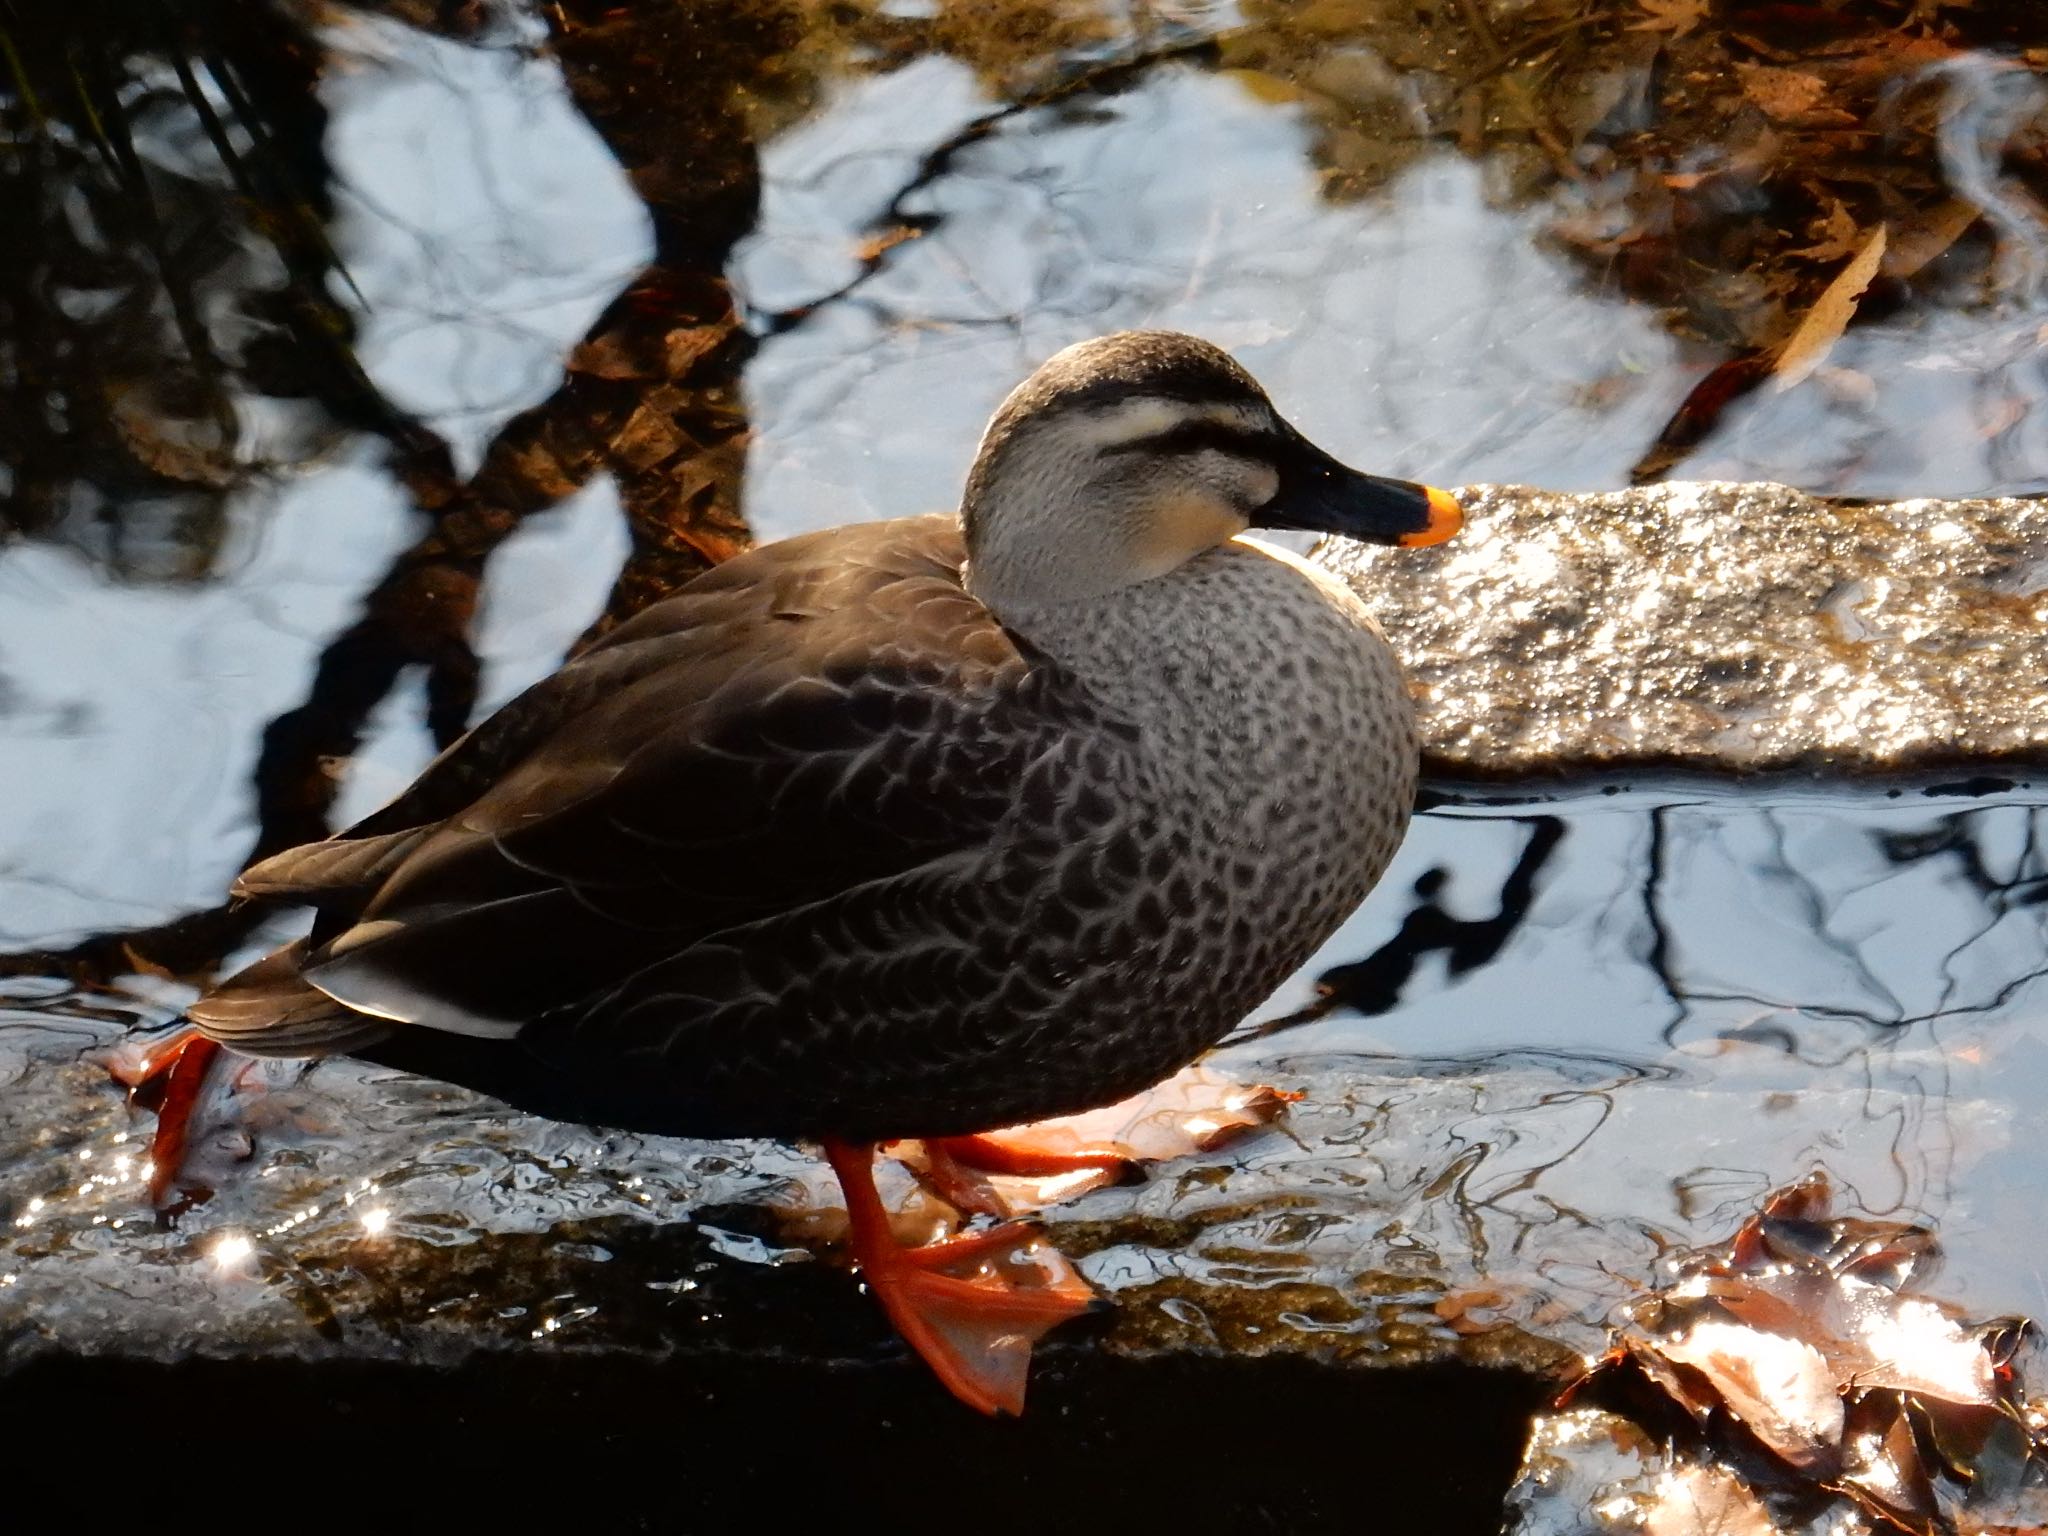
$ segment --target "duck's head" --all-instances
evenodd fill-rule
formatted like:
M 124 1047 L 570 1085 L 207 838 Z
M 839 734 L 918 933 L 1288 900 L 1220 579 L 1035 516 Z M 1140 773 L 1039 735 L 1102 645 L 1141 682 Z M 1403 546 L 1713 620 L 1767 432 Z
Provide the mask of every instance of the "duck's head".
M 1070 346 L 1052 357 L 1006 399 L 987 428 L 962 501 L 970 590 L 999 615 L 1092 597 L 1162 575 L 1251 528 L 1313 530 L 1390 544 L 1427 545 L 1449 538 L 1463 521 L 1457 503 L 1442 490 L 1354 471 L 1316 447 L 1279 415 L 1255 380 L 1220 348 L 1184 333 L 1122 332 Z

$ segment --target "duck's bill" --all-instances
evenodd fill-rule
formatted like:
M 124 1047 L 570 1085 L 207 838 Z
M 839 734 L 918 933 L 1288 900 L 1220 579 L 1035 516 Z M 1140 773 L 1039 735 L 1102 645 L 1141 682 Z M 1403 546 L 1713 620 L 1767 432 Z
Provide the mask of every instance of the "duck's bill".
M 1338 534 L 1367 541 L 1411 547 L 1434 545 L 1452 537 L 1463 524 L 1463 514 L 1456 500 L 1443 490 L 1421 484 L 1362 474 L 1313 449 L 1283 470 L 1281 490 L 1256 518 L 1259 526 L 1272 529 L 1294 529 Z

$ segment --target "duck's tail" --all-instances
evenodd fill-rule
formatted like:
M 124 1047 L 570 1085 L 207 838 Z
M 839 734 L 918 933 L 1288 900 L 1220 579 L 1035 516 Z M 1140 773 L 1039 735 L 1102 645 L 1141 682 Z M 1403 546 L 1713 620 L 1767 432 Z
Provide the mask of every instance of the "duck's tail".
M 390 1021 L 359 1013 L 340 1003 L 304 979 L 299 970 L 309 951 L 309 942 L 302 938 L 243 969 L 188 1007 L 187 1017 L 205 1036 L 241 1054 L 263 1057 L 303 1057 L 342 1054 L 365 1048 L 387 1037 L 395 1027 Z

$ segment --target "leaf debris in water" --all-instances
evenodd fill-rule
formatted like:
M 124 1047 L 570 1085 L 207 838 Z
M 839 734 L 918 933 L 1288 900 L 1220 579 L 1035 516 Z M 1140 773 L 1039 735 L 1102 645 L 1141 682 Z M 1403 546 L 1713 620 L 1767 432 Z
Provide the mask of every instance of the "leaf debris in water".
M 1854 315 L 1862 295 L 1876 275 L 1886 250 L 1886 226 L 1879 224 L 1859 252 L 1826 289 L 1777 354 L 1775 390 L 1785 391 L 1809 377 L 1825 360 Z
M 1513 1532 L 1724 1531 L 1765 1536 L 1787 1530 L 1770 1511 L 1832 1509 L 1835 1518 L 1798 1524 L 1796 1530 L 1885 1530 L 1925 1536 L 2042 1529 L 2048 1522 L 2048 1421 L 2026 1393 L 2015 1359 L 2029 1325 L 2019 1319 L 1972 1326 L 1939 1301 L 1907 1293 L 1938 1257 L 1932 1234 L 1922 1227 L 1829 1215 L 1829 1186 L 1819 1175 L 1773 1194 L 1726 1244 L 1682 1257 L 1667 1288 L 1631 1306 L 1612 1349 L 1537 1423 L 1510 1506 Z M 1599 1407 L 1565 1406 L 1583 1395 Z

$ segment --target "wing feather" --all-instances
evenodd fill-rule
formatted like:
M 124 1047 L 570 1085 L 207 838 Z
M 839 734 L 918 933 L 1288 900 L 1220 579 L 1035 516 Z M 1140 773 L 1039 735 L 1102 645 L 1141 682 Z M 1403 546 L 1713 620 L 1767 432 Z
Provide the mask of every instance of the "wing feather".
M 949 519 L 914 519 L 770 545 L 717 569 L 637 618 L 453 747 L 400 800 L 341 837 L 257 867 L 249 875 L 324 907 L 300 966 L 305 979 L 348 1007 L 380 1018 L 499 1039 L 539 1016 L 590 1008 L 722 931 L 773 919 L 979 854 L 1062 743 L 1124 732 L 1078 684 L 1026 650 L 961 589 L 958 532 Z M 736 984 L 710 949 L 667 970 L 670 983 L 711 970 Z

